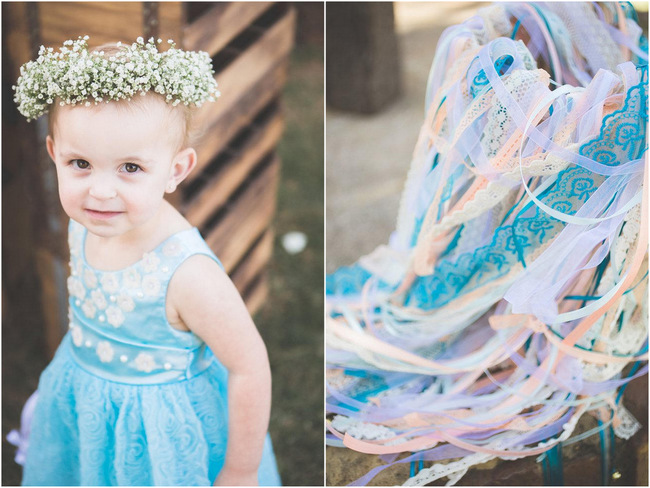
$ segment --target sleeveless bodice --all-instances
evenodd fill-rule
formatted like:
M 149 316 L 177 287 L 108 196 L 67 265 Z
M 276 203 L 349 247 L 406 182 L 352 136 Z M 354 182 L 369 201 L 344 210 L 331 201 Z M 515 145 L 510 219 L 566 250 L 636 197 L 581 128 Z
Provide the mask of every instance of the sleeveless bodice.
M 151 251 L 144 254 L 141 260 L 119 271 L 101 271 L 90 266 L 85 259 L 85 244 L 87 229 L 71 219 L 69 229 L 71 275 L 68 279 L 69 303 L 69 339 L 74 357 L 82 368 L 93 374 L 114 381 L 133 384 L 155 384 L 185 380 L 204 371 L 215 359 L 203 341 L 195 334 L 174 329 L 167 321 L 165 303 L 168 285 L 176 269 L 190 256 L 196 254 L 208 255 L 221 265 L 195 228 L 182 231 L 171 236 Z

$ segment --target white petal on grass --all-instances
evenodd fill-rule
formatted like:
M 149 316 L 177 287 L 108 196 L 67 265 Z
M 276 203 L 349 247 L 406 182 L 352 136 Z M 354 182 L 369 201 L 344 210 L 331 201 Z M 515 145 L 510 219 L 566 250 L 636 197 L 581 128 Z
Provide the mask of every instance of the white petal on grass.
M 303 232 L 293 231 L 286 234 L 282 237 L 282 244 L 285 250 L 290 254 L 298 254 L 304 250 L 307 244 L 307 237 Z

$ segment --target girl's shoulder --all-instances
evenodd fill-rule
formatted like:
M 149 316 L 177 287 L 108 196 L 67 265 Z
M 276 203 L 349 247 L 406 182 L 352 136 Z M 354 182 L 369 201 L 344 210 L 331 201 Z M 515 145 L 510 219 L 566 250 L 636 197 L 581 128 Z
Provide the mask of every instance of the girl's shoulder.
M 222 342 L 232 339 L 228 333 L 215 336 L 215 330 L 229 331 L 229 327 L 223 328 L 228 324 L 237 324 L 244 325 L 252 322 L 245 304 L 239 292 L 221 264 L 215 258 L 211 259 L 206 255 L 197 254 L 191 256 L 180 265 L 172 277 L 168 287 L 167 296 L 167 304 L 168 316 L 176 317 L 186 330 L 190 330 L 208 344 L 219 358 L 225 353 L 220 350 Z
M 167 286 L 166 299 L 166 308 L 168 320 L 174 323 L 174 327 L 186 331 L 190 330 L 200 337 L 205 340 L 204 336 L 196 329 L 192 320 L 188 320 L 187 308 L 191 309 L 192 314 L 197 313 L 203 318 L 209 318 L 214 321 L 228 319 L 229 311 L 234 303 L 233 298 L 241 300 L 238 292 L 226 272 L 221 263 L 204 241 L 202 246 L 195 240 L 198 245 L 195 252 L 189 254 L 179 264 L 174 271 Z

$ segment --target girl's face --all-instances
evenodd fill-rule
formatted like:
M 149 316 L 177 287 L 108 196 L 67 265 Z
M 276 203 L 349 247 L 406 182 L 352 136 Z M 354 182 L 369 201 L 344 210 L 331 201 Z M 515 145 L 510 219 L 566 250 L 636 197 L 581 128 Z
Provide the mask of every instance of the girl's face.
M 173 133 L 170 126 L 176 127 L 164 102 L 153 101 L 131 109 L 111 103 L 88 107 L 62 107 L 58 110 L 53 138 L 48 137 L 47 148 L 56 166 L 61 203 L 68 216 L 85 226 L 92 233 L 101 237 L 113 237 L 139 231 L 148 231 L 152 225 L 156 225 L 165 192 L 173 191 L 190 170 L 194 161 L 187 167 L 188 150 L 195 156 L 193 149 L 176 152 L 179 135 Z

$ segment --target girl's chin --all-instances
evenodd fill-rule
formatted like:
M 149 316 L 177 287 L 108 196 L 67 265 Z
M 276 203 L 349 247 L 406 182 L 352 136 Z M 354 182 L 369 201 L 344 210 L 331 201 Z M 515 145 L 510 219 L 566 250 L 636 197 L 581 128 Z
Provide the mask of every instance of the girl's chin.
M 120 236 L 126 233 L 128 231 L 121 228 L 117 228 L 111 227 L 104 225 L 98 225 L 90 223 L 86 223 L 82 222 L 82 225 L 86 228 L 89 233 L 98 237 L 105 238 L 111 238 Z
M 77 221 L 82 225 L 92 234 L 99 237 L 108 238 L 123 236 L 128 234 L 133 236 L 138 235 L 144 235 L 150 232 L 149 227 L 146 223 L 135 223 L 118 217 L 104 220 L 87 218 Z
M 109 211 L 98 211 L 94 209 L 75 209 L 74 212 L 66 212 L 68 217 L 82 225 L 91 233 L 100 237 L 115 237 L 121 235 L 132 233 L 134 231 L 147 233 L 151 231 L 156 221 L 156 212 L 143 212 L 137 213 L 122 211 L 117 212 Z
M 101 237 L 113 237 L 129 232 L 130 226 L 126 225 L 120 214 L 116 215 L 104 215 L 94 216 L 92 212 L 84 211 L 79 215 L 70 217 L 86 228 L 91 233 Z

